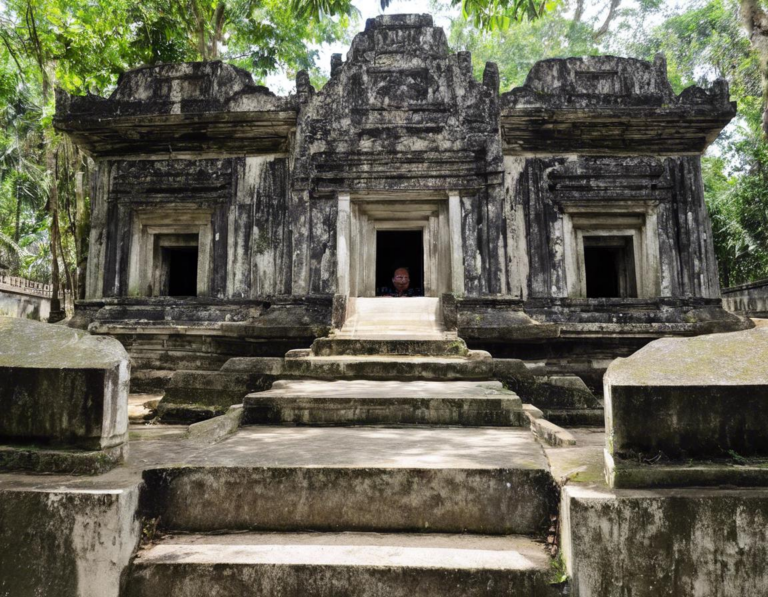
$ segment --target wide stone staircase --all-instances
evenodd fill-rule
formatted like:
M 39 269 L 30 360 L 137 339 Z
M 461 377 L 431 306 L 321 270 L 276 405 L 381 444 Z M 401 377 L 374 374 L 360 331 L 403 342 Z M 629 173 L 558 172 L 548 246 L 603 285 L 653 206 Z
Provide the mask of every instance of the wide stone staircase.
M 244 399 L 243 426 L 232 436 L 206 449 L 185 455 L 182 463 L 145 470 L 142 510 L 147 520 L 156 520 L 166 534 L 140 551 L 133 564 L 123 592 L 129 597 L 279 595 L 289 597 L 549 596 L 550 560 L 543 543 L 558 494 L 544 452 L 529 429 L 519 397 L 490 378 L 490 368 L 472 367 L 486 358 L 467 351 L 441 351 L 430 345 L 428 355 L 414 349 L 426 343 L 463 343 L 442 333 L 439 317 L 423 319 L 426 307 L 403 299 L 377 299 L 386 308 L 357 310 L 358 317 L 328 341 L 361 342 L 343 354 L 318 354 L 316 347 L 287 358 L 296 361 L 294 375 Z M 392 333 L 382 325 L 368 326 L 371 316 L 390 318 L 389 304 L 413 305 L 413 321 L 424 333 L 416 338 L 404 332 L 412 323 L 403 324 Z M 414 342 L 409 352 L 374 352 L 389 343 Z

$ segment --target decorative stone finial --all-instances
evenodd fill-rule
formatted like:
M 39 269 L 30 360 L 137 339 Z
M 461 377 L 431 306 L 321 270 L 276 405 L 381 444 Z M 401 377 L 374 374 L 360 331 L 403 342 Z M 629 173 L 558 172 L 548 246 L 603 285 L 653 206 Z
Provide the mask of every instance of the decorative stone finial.
M 331 57 L 331 65 L 330 69 L 331 77 L 335 77 L 339 69 L 343 65 L 342 56 L 340 53 L 334 53 Z
M 456 54 L 458 62 L 459 67 L 462 73 L 469 76 L 472 76 L 472 69 L 471 52 L 467 51 L 461 51 Z
M 311 84 L 309 75 L 306 70 L 301 70 L 296 75 L 296 86 L 297 94 L 300 104 L 306 104 L 314 94 L 315 90 Z
M 500 87 L 500 78 L 498 66 L 495 62 L 490 62 L 486 62 L 483 74 L 483 85 L 487 88 L 493 91 L 494 95 L 498 96 Z

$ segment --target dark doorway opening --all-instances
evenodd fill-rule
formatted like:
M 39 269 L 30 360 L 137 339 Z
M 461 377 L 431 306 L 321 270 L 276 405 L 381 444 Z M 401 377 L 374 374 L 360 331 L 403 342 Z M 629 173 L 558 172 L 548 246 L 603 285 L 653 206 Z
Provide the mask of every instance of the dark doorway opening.
M 194 246 L 186 247 L 163 247 L 164 261 L 167 264 L 168 296 L 197 296 L 198 247 Z
M 587 298 L 632 298 L 637 297 L 637 288 L 634 261 L 634 251 L 632 237 L 626 236 L 604 236 L 588 237 L 584 236 L 584 254 Z
M 422 230 L 396 231 L 386 231 L 378 230 L 376 241 L 376 296 L 384 294 L 383 289 L 392 288 L 392 280 L 395 269 L 405 267 L 409 269 L 410 277 L 410 288 L 415 296 L 423 296 L 424 265 L 423 234 Z

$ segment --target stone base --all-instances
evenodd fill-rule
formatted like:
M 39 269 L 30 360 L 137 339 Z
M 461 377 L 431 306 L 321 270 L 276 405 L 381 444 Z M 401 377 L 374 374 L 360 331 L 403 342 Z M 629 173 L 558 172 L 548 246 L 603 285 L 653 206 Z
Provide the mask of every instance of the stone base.
M 543 409 L 544 418 L 558 425 L 569 427 L 604 427 L 604 410 L 601 406 L 594 408 L 579 408 Z
M 704 487 L 731 486 L 746 487 L 768 487 L 768 459 L 749 459 L 707 462 L 643 464 L 616 458 L 604 450 L 606 478 L 609 486 L 615 488 Z
M 563 488 L 560 519 L 561 547 L 571 581 L 571 594 L 575 597 L 739 597 L 768 595 L 768 491 L 759 489 L 705 489 L 609 490 L 602 488 L 577 486 L 571 483 Z
M 66 474 L 73 475 L 100 475 L 123 463 L 128 451 L 128 444 L 123 444 L 115 447 L 99 450 L 53 449 L 42 449 L 36 446 L 0 446 L 0 471 L 28 471 L 36 473 Z
M 163 401 L 158 406 L 157 412 L 159 421 L 166 425 L 190 424 L 208 420 L 222 415 L 227 411 L 227 407 L 215 405 L 175 403 L 171 402 Z
M 109 338 L 98 338 L 71 328 L 0 316 L 0 444 L 29 444 L 86 450 L 99 450 L 120 444 L 127 440 L 127 396 L 130 377 L 130 363 L 128 355 L 119 342 Z
M 768 435 L 764 432 L 768 426 L 768 327 L 757 327 L 750 330 L 690 338 L 667 338 L 655 341 L 627 359 L 618 359 L 608 368 L 605 378 L 606 432 L 610 438 L 610 451 L 614 457 L 627 460 L 654 461 L 661 455 L 665 460 L 707 462 L 733 457 L 737 461 L 743 458 L 768 458 Z
M 242 403 L 244 396 L 249 393 L 268 389 L 275 380 L 274 376 L 257 373 L 250 373 L 231 371 L 177 371 L 166 390 L 163 402 L 178 404 L 197 404 L 221 407 L 225 409 L 234 404 Z
M 145 369 L 143 370 L 136 370 L 132 371 L 130 383 L 130 393 L 159 393 L 164 391 L 170 382 L 175 372 L 173 369 Z
M 118 597 L 120 593 L 120 580 L 138 545 L 141 534 L 140 520 L 136 515 L 139 499 L 140 477 L 120 475 L 121 471 L 113 471 L 111 483 L 95 478 L 90 479 L 12 474 L 0 474 L 0 594 L 4 597 Z
M 312 344 L 311 351 L 314 356 L 374 355 L 410 355 L 433 356 L 465 356 L 468 351 L 465 343 L 462 339 L 444 340 L 376 339 L 330 338 L 318 338 Z

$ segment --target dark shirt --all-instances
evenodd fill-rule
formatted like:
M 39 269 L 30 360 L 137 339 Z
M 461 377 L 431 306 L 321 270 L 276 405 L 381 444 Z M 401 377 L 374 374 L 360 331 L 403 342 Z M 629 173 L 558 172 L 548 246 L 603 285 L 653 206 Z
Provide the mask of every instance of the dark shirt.
M 377 296 L 386 296 L 397 297 L 401 296 L 406 297 L 419 297 L 424 296 L 423 290 L 419 288 L 409 288 L 401 295 L 399 295 L 396 289 L 388 287 L 382 287 L 377 290 Z

